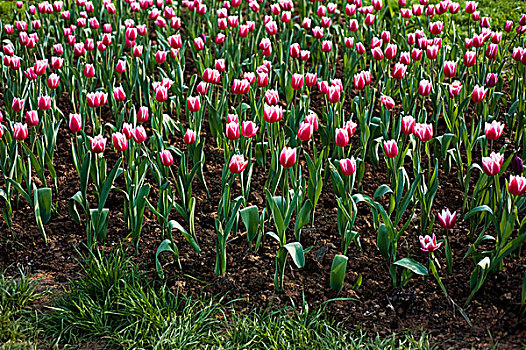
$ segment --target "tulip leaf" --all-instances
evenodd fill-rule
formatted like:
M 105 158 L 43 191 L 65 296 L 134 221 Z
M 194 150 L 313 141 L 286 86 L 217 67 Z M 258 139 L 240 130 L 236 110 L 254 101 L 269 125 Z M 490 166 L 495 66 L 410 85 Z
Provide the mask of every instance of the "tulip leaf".
M 381 224 L 378 229 L 377 236 L 377 246 L 380 251 L 380 252 L 385 259 L 389 260 L 390 254 L 390 249 L 391 243 L 389 237 L 389 231 L 385 225 Z
M 244 224 L 247 230 L 247 238 L 250 243 L 257 235 L 259 224 L 259 212 L 257 206 L 251 206 L 249 207 L 243 208 L 240 212 L 241 217 Z
M 423 275 L 425 276 L 429 274 L 428 270 L 425 266 L 414 260 L 411 258 L 407 257 L 394 262 L 395 266 L 396 265 L 406 268 L 419 275 Z
M 392 189 L 387 185 L 384 184 L 379 187 L 378 188 L 375 192 L 373 197 L 375 201 L 387 194 L 392 193 L 393 193 Z
M 305 260 L 304 253 L 302 245 L 298 242 L 292 242 L 294 243 L 289 243 L 283 246 L 288 252 L 291 256 L 295 264 L 298 268 L 302 268 L 305 264 Z
M 175 258 L 179 265 L 179 255 L 177 246 L 170 240 L 166 239 L 161 242 L 157 249 L 155 258 L 156 270 L 160 278 L 163 278 L 164 274 L 161 263 L 160 264 L 159 256 L 161 253 L 166 251 L 171 252 L 174 254 Z
M 491 208 L 486 205 L 483 205 L 476 207 L 471 210 L 464 216 L 464 220 L 466 220 L 478 213 L 487 212 L 488 214 L 492 216 L 493 214 L 493 212 Z
M 339 291 L 342 289 L 344 282 L 346 271 L 348 261 L 348 257 L 343 255 L 338 254 L 334 257 L 331 269 L 330 276 L 330 286 L 332 290 Z

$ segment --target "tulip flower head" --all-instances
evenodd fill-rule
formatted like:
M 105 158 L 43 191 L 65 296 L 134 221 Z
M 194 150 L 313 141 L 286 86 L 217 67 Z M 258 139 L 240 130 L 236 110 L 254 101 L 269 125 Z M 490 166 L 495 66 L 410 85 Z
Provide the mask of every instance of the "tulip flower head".
M 165 150 L 159 153 L 160 159 L 162 164 L 167 167 L 172 165 L 174 161 L 174 159 L 172 154 L 169 150 Z
M 250 121 L 243 121 L 241 127 L 241 134 L 246 138 L 251 138 L 255 136 L 258 130 L 258 128 L 256 124 L 254 122 Z
M 397 156 L 398 154 L 398 146 L 396 140 L 387 140 L 389 141 L 384 141 L 383 145 L 384 149 L 384 154 L 389 158 L 393 158 Z
M 438 214 L 439 222 L 440 226 L 447 230 L 451 230 L 455 225 L 457 216 L 456 212 L 451 213 L 447 208 L 442 210 L 442 212 Z
M 231 173 L 236 174 L 240 173 L 246 168 L 248 164 L 248 160 L 244 159 L 243 155 L 237 155 L 237 154 L 232 156 L 228 167 Z
M 431 253 L 440 248 L 440 247 L 442 243 L 437 244 L 436 237 L 433 233 L 433 236 L 431 237 L 428 235 L 424 236 L 426 237 L 419 236 L 420 243 L 421 247 L 421 250 L 428 253 Z
M 504 128 L 504 124 L 496 121 L 492 121 L 494 122 L 488 123 L 486 121 L 485 128 L 485 134 L 487 139 L 492 140 L 497 140 L 502 135 Z
M 19 141 L 23 141 L 28 135 L 28 128 L 27 124 L 17 123 L 15 123 L 14 126 L 14 138 Z
M 90 142 L 91 150 L 92 152 L 97 154 L 102 153 L 105 151 L 107 139 L 101 135 L 98 135 L 94 137 L 95 138 L 90 137 Z
M 306 122 L 302 122 L 299 127 L 297 134 L 298 139 L 305 142 L 306 141 L 310 140 L 313 134 L 314 130 L 314 128 L 312 124 Z
M 503 155 L 499 153 L 492 152 L 489 157 L 482 157 L 482 159 L 483 171 L 489 176 L 493 176 L 497 175 L 500 171 L 501 167 L 503 163 Z
M 121 152 L 125 151 L 128 147 L 127 137 L 123 134 L 119 132 L 114 132 L 112 135 L 112 141 L 113 145 L 118 152 Z
M 282 151 L 281 152 L 279 159 L 281 165 L 285 168 L 290 168 L 295 164 L 296 160 L 296 149 L 295 149 L 288 147 L 284 147 Z
M 355 173 L 356 171 L 356 161 L 354 157 L 339 160 L 340 168 L 343 174 L 349 176 Z
M 517 196 L 524 194 L 526 191 L 526 177 L 521 176 L 517 176 L 511 175 L 509 181 L 508 186 L 508 190 L 510 194 Z
M 423 142 L 427 142 L 433 138 L 433 124 L 417 123 L 414 126 L 413 134 L 421 141 Z
M 184 136 L 184 143 L 188 144 L 192 144 L 195 143 L 196 139 L 196 134 L 194 130 L 188 129 L 187 130 Z

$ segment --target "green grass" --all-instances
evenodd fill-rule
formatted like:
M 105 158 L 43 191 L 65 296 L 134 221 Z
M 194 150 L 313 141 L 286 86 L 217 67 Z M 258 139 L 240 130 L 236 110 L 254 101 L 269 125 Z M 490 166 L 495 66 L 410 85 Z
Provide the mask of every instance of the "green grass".
M 18 274 L 15 278 L 6 278 L 3 271 L 0 277 L 0 349 L 4 350 L 11 349 L 37 349 L 35 340 L 39 333 L 38 327 L 33 326 L 37 319 L 36 313 L 32 310 L 33 306 L 33 302 L 42 297 L 42 293 L 37 292 L 38 280 L 32 279 L 31 275 L 20 268 Z
M 387 338 L 372 337 L 362 332 L 352 332 L 326 319 L 322 309 L 310 311 L 307 305 L 279 309 L 261 310 L 248 314 L 239 313 L 220 299 L 203 296 L 197 300 L 180 294 L 158 281 L 150 281 L 120 248 L 113 253 L 104 255 L 96 254 L 84 258 L 85 277 L 71 281 L 69 287 L 41 317 L 38 327 L 46 331 L 42 335 L 42 343 L 68 348 L 75 348 L 83 344 L 89 344 L 90 348 L 129 349 L 329 349 L 431 349 L 428 337 L 420 332 L 392 336 Z

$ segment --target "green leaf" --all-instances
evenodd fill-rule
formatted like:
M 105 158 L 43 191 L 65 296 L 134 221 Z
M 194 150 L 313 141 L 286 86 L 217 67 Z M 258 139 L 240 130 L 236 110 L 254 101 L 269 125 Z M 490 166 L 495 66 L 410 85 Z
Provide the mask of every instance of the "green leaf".
M 477 207 L 476 207 L 471 210 L 464 216 L 464 220 L 466 220 L 478 213 L 487 212 L 491 217 L 493 214 L 493 212 L 491 208 L 486 205 L 482 205 Z
M 42 219 L 43 224 L 47 224 L 49 221 L 51 217 L 52 205 L 52 189 L 50 188 L 41 188 L 37 190 L 38 194 L 38 203 L 40 211 L 40 215 Z
M 411 258 L 407 257 L 394 262 L 395 266 L 396 265 L 404 267 L 419 275 L 423 275 L 425 276 L 429 274 L 428 270 L 425 266 L 414 260 Z
M 390 250 L 391 244 L 389 236 L 389 231 L 385 225 L 381 224 L 378 229 L 377 236 L 377 246 L 381 253 L 383 257 L 388 261 L 391 255 Z
M 240 214 L 243 222 L 247 230 L 247 238 L 250 243 L 257 235 L 259 224 L 259 212 L 257 206 L 251 206 L 240 210 Z
M 156 270 L 160 278 L 163 278 L 164 274 L 161 264 L 158 257 L 163 252 L 168 251 L 173 253 L 179 265 L 179 258 L 178 249 L 176 245 L 171 241 L 168 239 L 164 239 L 158 247 L 155 258 L 156 268 Z
M 305 263 L 305 260 L 304 253 L 302 245 L 298 242 L 292 242 L 294 243 L 289 243 L 283 246 L 288 252 L 292 258 L 297 267 L 300 268 L 304 267 Z
M 332 290 L 339 291 L 342 289 L 344 282 L 346 271 L 348 261 L 348 257 L 343 255 L 338 254 L 334 257 L 330 273 L 330 286 Z
M 387 185 L 383 184 L 385 185 L 381 185 L 375 192 L 373 197 L 375 201 L 387 194 L 392 193 L 393 193 L 392 189 Z
M 104 206 L 109 195 L 109 193 L 112 187 L 115 180 L 123 171 L 121 168 L 119 168 L 123 158 L 119 158 L 108 176 L 103 186 L 100 194 L 99 201 L 98 209 L 100 212 Z

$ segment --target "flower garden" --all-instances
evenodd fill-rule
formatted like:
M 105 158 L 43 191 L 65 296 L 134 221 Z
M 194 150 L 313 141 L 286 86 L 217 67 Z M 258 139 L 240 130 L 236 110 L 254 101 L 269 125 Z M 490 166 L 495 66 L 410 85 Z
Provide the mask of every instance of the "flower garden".
M 11 309 L 36 308 L 37 320 L 25 315 L 21 324 L 38 324 L 32 334 L 35 348 L 83 345 L 87 348 L 325 348 L 358 347 L 519 348 L 526 343 L 526 179 L 523 161 L 526 156 L 526 13 L 508 12 L 504 21 L 474 1 L 350 0 L 346 1 L 186 0 L 77 0 L 73 2 L 14 2 L 13 18 L 1 21 L 0 156 L 0 266 L 3 270 L 0 326 L 18 324 Z M 251 321 L 287 330 L 282 338 L 270 341 L 274 329 L 255 335 Z M 23 338 L 25 331 L 0 332 L 0 342 Z M 301 333 L 302 325 L 315 328 L 314 335 Z M 172 328 L 188 314 L 188 326 Z M 193 324 L 203 328 L 187 333 Z M 218 300 L 212 308 L 206 300 Z

